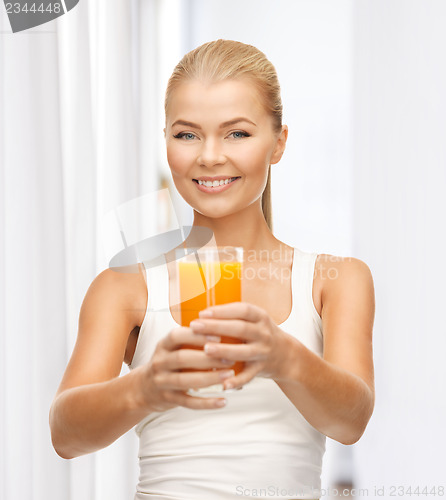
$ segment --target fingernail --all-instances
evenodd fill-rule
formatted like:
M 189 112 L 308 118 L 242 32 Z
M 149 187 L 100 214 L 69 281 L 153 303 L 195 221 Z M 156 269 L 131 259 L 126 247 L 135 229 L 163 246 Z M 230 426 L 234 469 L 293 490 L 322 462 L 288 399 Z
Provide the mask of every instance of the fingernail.
M 225 400 L 227 399 L 220 399 L 216 401 L 215 406 L 219 407 L 223 407 L 226 406 L 227 401 Z
M 217 347 L 213 345 L 205 344 L 204 349 L 205 353 L 210 354 L 217 352 Z
M 229 390 L 233 388 L 235 386 L 231 383 L 229 382 L 225 384 L 224 385 L 224 390 Z
M 217 336 L 210 335 L 206 335 L 206 339 L 211 342 L 215 342 L 219 343 L 221 341 L 221 337 Z
M 195 331 L 199 331 L 203 329 L 204 329 L 204 324 L 201 322 L 195 320 L 190 323 L 190 328 L 191 328 Z
M 211 317 L 213 316 L 213 312 L 210 310 L 206 309 L 199 312 L 199 317 L 206 318 Z
M 234 376 L 235 373 L 234 370 L 228 370 L 226 371 L 220 372 L 220 378 L 223 379 L 229 378 L 233 376 Z
M 225 364 L 231 365 L 235 363 L 235 361 L 226 359 L 221 359 L 220 361 Z

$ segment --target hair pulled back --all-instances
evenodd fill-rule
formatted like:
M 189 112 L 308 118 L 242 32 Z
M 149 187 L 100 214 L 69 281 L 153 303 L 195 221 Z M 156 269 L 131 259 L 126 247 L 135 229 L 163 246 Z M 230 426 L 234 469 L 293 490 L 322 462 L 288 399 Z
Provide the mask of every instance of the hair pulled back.
M 219 39 L 204 44 L 186 54 L 176 66 L 168 82 L 165 97 L 165 108 L 166 116 L 172 92 L 184 81 L 196 80 L 212 83 L 227 80 L 247 79 L 255 86 L 261 97 L 265 109 L 273 119 L 273 127 L 275 132 L 280 133 L 282 126 L 282 104 L 278 79 L 276 71 L 273 65 L 260 50 L 253 46 L 236 41 Z M 271 189 L 271 167 L 269 167 L 267 183 L 262 196 L 262 208 L 265 220 L 272 231 Z

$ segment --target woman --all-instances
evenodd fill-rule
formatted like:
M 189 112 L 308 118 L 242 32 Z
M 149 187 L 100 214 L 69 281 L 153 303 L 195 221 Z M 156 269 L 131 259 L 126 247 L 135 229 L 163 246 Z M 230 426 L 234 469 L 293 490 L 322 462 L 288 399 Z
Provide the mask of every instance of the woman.
M 374 295 L 372 276 L 367 265 L 358 259 L 303 252 L 276 239 L 271 230 L 270 195 L 270 167 L 281 160 L 289 131 L 283 123 L 280 90 L 274 67 L 258 49 L 238 42 L 219 40 L 205 44 L 183 57 L 169 80 L 165 101 L 167 158 L 176 188 L 194 211 L 194 227 L 210 228 L 218 246 L 241 246 L 249 257 L 250 280 L 244 280 L 244 301 L 208 308 L 188 327 L 181 327 L 169 304 L 169 264 L 131 275 L 106 269 L 92 282 L 81 307 L 78 340 L 49 414 L 54 447 L 60 456 L 68 459 L 103 448 L 134 426 L 140 438 L 140 480 L 135 499 L 217 499 L 266 497 L 280 499 L 320 497 L 320 476 L 326 436 L 348 445 L 356 442 L 363 433 L 373 411 L 374 393 L 372 346 Z M 223 381 L 225 389 L 243 387 L 243 391 L 223 392 L 220 397 L 203 398 L 188 394 L 187 389 L 209 386 Z M 242 340 L 238 345 L 218 342 L 222 333 Z M 237 360 L 244 361 L 244 370 L 236 376 L 230 367 Z M 129 364 L 131 372 L 118 378 L 123 360 Z M 185 344 L 194 344 L 205 349 L 180 349 Z

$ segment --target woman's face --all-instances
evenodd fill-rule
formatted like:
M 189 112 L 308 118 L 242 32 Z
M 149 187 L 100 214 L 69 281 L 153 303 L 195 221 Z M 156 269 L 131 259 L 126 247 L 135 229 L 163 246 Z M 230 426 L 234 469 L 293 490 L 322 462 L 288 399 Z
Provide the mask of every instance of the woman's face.
M 168 108 L 165 131 L 168 161 L 176 187 L 185 201 L 197 211 L 207 217 L 216 218 L 236 213 L 256 202 L 260 203 L 262 194 L 266 184 L 269 165 L 279 161 L 285 146 L 287 130 L 285 125 L 280 134 L 273 131 L 273 120 L 263 107 L 258 91 L 250 82 L 241 80 L 230 80 L 207 84 L 194 80 L 179 85 L 172 93 Z

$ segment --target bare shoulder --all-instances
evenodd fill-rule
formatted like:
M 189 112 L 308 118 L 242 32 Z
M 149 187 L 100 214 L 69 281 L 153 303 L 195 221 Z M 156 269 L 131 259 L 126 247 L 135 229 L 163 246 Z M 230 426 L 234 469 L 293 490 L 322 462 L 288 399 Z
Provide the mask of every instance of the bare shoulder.
M 341 290 L 345 293 L 355 293 L 355 289 L 359 286 L 365 289 L 370 298 L 374 298 L 374 291 L 373 278 L 370 270 L 367 264 L 361 260 L 353 257 L 345 257 L 328 254 L 318 254 L 315 264 L 313 287 L 313 299 L 315 307 L 320 316 L 322 316 L 323 305 L 331 294 L 339 294 Z
M 341 287 L 347 287 L 361 284 L 369 287 L 373 290 L 373 279 L 371 271 L 368 265 L 363 261 L 357 258 L 337 256 L 328 254 L 319 254 L 315 266 L 315 274 L 322 283 L 322 293 L 332 290 L 337 290 Z
M 325 277 L 328 278 L 340 271 L 349 273 L 350 272 L 362 272 L 371 275 L 371 272 L 368 265 L 363 261 L 357 258 L 353 257 L 338 256 L 329 254 L 318 254 L 316 264 Z
M 125 356 L 130 334 L 141 324 L 145 311 L 145 302 L 147 295 L 145 283 L 145 272 L 127 273 L 106 269 L 93 280 L 86 293 L 80 309 L 77 340 L 58 392 L 71 387 L 104 381 L 108 380 L 119 375 Z
M 94 311 L 96 306 L 100 306 L 104 303 L 115 305 L 133 326 L 140 326 L 145 314 L 147 299 L 147 288 L 144 268 L 141 266 L 138 272 L 126 272 L 118 271 L 108 268 L 99 273 L 92 283 L 87 291 L 82 307 Z

